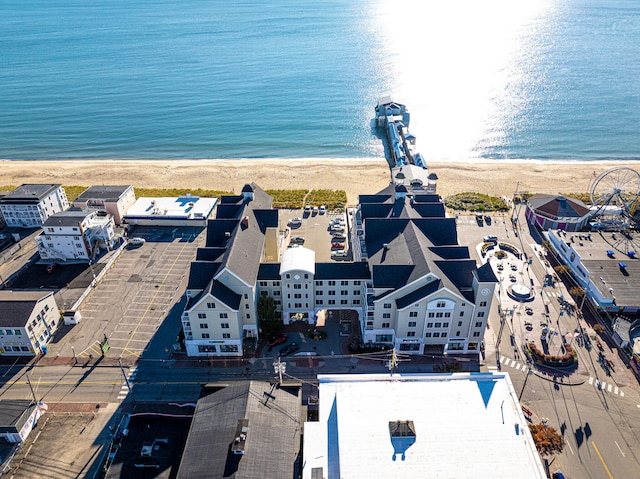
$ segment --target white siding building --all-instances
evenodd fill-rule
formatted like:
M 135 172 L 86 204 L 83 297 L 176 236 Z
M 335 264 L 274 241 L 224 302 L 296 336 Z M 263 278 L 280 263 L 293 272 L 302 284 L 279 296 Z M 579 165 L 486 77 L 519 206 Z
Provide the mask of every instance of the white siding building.
M 49 342 L 59 325 L 60 321 L 60 313 L 54 298 L 53 292 L 0 290 L 0 355 L 9 356 L 34 356 L 46 351 L 46 343 Z
M 43 260 L 50 260 L 56 262 L 79 261 L 83 262 L 93 260 L 98 254 L 100 249 L 110 250 L 114 247 L 115 239 L 114 222 L 112 216 L 103 211 L 90 211 L 74 208 L 55 214 L 44 223 L 42 233 L 36 237 L 36 241 L 40 255 Z
M 107 211 L 113 218 L 116 224 L 121 224 L 124 216 L 128 209 L 135 203 L 136 199 L 134 189 L 132 185 L 119 186 L 101 185 L 90 187 L 86 190 L 73 201 L 73 206 L 84 209 Z
M 66 210 L 69 205 L 64 189 L 58 184 L 24 184 L 0 199 L 0 210 L 8 227 L 19 228 L 38 228 L 53 214 Z

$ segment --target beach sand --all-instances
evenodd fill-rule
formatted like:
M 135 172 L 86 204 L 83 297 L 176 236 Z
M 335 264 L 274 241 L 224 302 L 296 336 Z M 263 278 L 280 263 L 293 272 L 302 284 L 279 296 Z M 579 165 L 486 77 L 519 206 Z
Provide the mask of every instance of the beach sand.
M 346 191 L 349 204 L 357 204 L 358 194 L 374 194 L 389 184 L 390 174 L 387 162 L 383 159 L 261 159 L 257 160 L 64 160 L 42 161 L 0 161 L 0 187 L 28 183 L 58 183 L 69 186 L 112 185 L 132 184 L 136 187 L 199 188 L 240 192 L 243 185 L 253 181 L 264 189 L 340 189 Z M 466 191 L 480 192 L 497 196 L 512 196 L 515 191 L 537 193 L 587 193 L 595 177 L 610 168 L 623 165 L 640 172 L 640 161 L 619 162 L 607 161 L 567 161 L 497 160 L 493 161 L 429 161 L 429 170 L 439 176 L 437 192 L 443 197 Z

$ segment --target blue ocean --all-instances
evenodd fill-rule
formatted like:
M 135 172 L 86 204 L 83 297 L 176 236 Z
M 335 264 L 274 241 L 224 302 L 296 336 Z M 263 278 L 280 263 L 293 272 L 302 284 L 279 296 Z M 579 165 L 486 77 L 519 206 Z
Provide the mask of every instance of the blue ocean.
M 382 144 L 372 134 L 370 123 L 378 97 L 389 96 L 409 107 L 418 150 L 428 159 L 640 159 L 640 3 L 636 0 L 447 0 L 286 0 L 3 0 L 0 4 L 0 159 L 120 158 L 366 158 L 383 156 Z

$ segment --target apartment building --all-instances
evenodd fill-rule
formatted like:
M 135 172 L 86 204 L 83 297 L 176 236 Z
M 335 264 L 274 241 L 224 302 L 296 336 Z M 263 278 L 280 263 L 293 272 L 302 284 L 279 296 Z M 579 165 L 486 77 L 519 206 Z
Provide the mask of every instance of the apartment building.
M 73 206 L 76 207 L 89 210 L 102 210 L 108 212 L 113 218 L 115 224 L 122 224 L 124 215 L 131 206 L 135 203 L 136 199 L 134 189 L 132 185 L 95 185 L 88 188 L 73 201 Z
M 53 214 L 66 210 L 69 206 L 65 191 L 60 184 L 24 184 L 0 199 L 0 210 L 7 226 L 17 228 L 38 228 Z

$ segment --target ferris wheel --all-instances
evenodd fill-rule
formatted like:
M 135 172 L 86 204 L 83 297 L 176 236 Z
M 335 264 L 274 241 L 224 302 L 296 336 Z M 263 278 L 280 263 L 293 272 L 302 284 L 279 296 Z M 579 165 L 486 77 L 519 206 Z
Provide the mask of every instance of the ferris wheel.
M 632 207 L 636 202 L 640 196 L 640 173 L 628 167 L 615 167 L 605 171 L 596 178 L 591 187 L 590 195 L 592 204 L 598 207 L 598 214 L 611 209 L 617 210 L 619 215 L 630 216 Z

